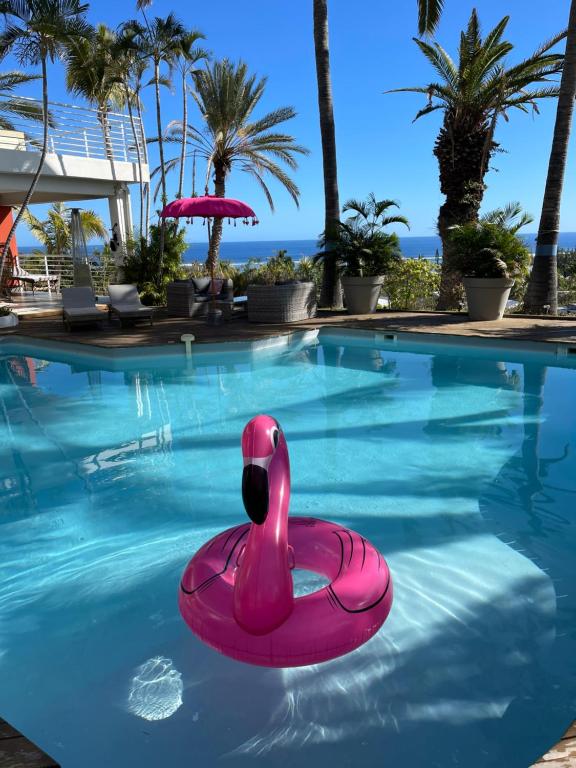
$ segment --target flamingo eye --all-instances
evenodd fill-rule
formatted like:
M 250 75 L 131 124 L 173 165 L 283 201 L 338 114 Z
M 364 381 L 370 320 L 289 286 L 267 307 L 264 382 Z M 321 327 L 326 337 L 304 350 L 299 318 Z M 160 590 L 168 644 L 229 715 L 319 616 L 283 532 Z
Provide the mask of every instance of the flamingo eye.
M 272 439 L 274 447 L 275 448 L 277 448 L 279 440 L 279 430 L 275 427 L 272 432 Z

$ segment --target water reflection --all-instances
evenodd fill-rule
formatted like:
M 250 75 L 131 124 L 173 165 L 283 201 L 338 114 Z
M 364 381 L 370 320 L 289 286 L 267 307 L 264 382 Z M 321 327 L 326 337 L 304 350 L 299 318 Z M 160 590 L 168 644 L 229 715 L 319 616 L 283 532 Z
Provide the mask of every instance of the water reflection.
M 139 473 L 135 458 L 153 453 L 169 458 L 172 447 L 171 416 L 162 376 L 136 372 L 111 375 L 111 380 L 124 380 L 124 391 L 131 391 L 133 395 L 124 423 L 126 441 L 118 442 L 117 424 L 111 424 L 108 439 L 99 424 L 103 423 L 102 410 L 112 407 L 107 401 L 111 381 L 104 382 L 102 370 L 79 369 L 69 365 L 38 361 L 22 356 L 0 357 L 0 420 L 9 449 L 0 469 L 0 497 L 9 507 L 18 502 L 19 512 L 37 510 L 39 491 L 54 486 L 56 475 L 59 481 L 59 493 L 64 495 L 67 490 L 77 490 L 79 485 L 89 492 L 94 490 L 95 484 L 124 483 L 129 475 Z M 78 430 L 78 424 L 93 419 L 89 435 Z M 89 451 L 96 443 L 100 443 L 98 452 Z M 54 387 L 53 381 L 58 381 L 58 387 Z M 57 500 L 52 496 L 51 505 Z
M 164 657 L 157 657 L 149 660 L 139 667 L 132 679 L 127 701 L 127 707 L 131 713 L 143 719 L 150 721 L 164 720 L 170 717 L 179 709 L 183 702 L 182 697 L 183 689 L 182 674 L 174 666 L 172 660 Z

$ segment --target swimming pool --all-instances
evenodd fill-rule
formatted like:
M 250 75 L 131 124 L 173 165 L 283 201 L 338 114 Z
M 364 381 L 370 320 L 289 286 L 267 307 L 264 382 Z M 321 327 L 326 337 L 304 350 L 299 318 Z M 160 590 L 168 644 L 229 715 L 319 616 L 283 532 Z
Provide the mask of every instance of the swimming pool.
M 363 766 L 525 768 L 556 741 L 576 714 L 576 557 L 576 371 L 571 361 L 528 351 L 397 344 L 376 334 L 328 334 L 261 352 L 194 353 L 190 362 L 177 355 L 114 361 L 0 344 L 0 714 L 67 767 L 123 766 Z M 221 529 L 245 520 L 240 493 L 242 462 L 238 440 L 245 422 L 258 411 L 274 414 L 286 432 L 292 463 L 292 513 L 333 519 L 367 536 L 386 557 L 394 577 L 395 601 L 389 619 L 369 643 L 344 658 L 313 667 L 284 670 L 254 668 L 223 657 L 201 644 L 189 631 L 176 609 L 180 573 L 196 549 Z

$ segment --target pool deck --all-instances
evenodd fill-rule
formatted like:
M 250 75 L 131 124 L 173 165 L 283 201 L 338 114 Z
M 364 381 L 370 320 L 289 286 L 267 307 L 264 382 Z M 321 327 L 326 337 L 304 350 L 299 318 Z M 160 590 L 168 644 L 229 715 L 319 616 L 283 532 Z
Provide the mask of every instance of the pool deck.
M 254 340 L 299 331 L 322 328 L 338 329 L 349 328 L 413 334 L 460 337 L 473 337 L 494 342 L 505 341 L 530 341 L 576 345 L 576 319 L 554 319 L 519 316 L 507 316 L 500 321 L 484 322 L 471 322 L 466 315 L 454 313 L 416 312 L 394 312 L 382 311 L 371 315 L 357 316 L 322 310 L 316 318 L 291 324 L 250 324 L 241 312 L 231 320 L 218 326 L 209 326 L 203 319 L 193 320 L 168 317 L 160 311 L 152 327 L 145 323 L 123 328 L 118 323 L 105 321 L 101 327 L 81 327 L 69 332 L 64 329 L 60 317 L 52 312 L 45 317 L 35 315 L 21 318 L 20 324 L 14 329 L 0 330 L 0 337 L 4 334 L 24 335 L 45 340 L 68 341 L 105 348 L 116 348 L 140 346 L 152 346 L 179 343 L 182 333 L 193 333 L 199 343 Z
M 22 735 L 19 731 L 0 718 L 0 768 L 59 768 L 59 764 Z
M 559 742 L 537 762 L 531 768 L 576 768 L 576 720 L 568 729 Z
M 0 335 L 30 337 L 47 341 L 72 342 L 110 349 L 139 346 L 144 347 L 179 343 L 183 333 L 193 333 L 198 343 L 257 340 L 292 332 L 326 328 L 334 330 L 350 328 L 393 333 L 419 334 L 438 337 L 447 336 L 461 338 L 472 337 L 496 343 L 521 341 L 576 345 L 576 319 L 532 317 L 513 315 L 494 322 L 471 322 L 466 315 L 455 313 L 381 311 L 373 315 L 355 316 L 323 310 L 315 319 L 292 324 L 264 325 L 250 324 L 242 313 L 218 326 L 209 326 L 203 319 L 193 320 L 168 317 L 160 310 L 153 326 L 141 323 L 135 326 L 122 328 L 118 323 L 104 323 L 102 327 L 86 327 L 69 332 L 64 329 L 58 312 L 48 307 L 45 312 L 22 317 L 18 327 L 11 329 L 0 329 Z M 54 768 L 57 764 L 32 745 L 13 728 L 0 719 L 0 768 Z M 543 768 L 576 768 L 576 720 L 556 745 L 534 765 Z M 21 744 L 30 746 L 29 753 Z

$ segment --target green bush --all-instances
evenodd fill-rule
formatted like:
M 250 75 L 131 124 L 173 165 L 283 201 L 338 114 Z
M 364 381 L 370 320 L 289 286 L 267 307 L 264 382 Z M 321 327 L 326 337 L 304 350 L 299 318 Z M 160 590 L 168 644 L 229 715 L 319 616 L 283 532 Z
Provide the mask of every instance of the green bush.
M 280 250 L 266 261 L 252 258 L 240 268 L 235 267 L 230 261 L 219 261 L 215 276 L 232 280 L 234 285 L 234 294 L 238 296 L 245 295 L 249 284 L 272 284 L 294 280 L 312 282 L 319 288 L 321 281 L 321 268 L 309 258 L 303 258 L 296 264 L 285 250 Z M 208 276 L 208 272 L 204 262 L 195 261 L 184 266 L 185 277 L 201 277 Z
M 373 192 L 365 201 L 350 199 L 344 205 L 342 211 L 352 213 L 345 222 L 338 221 L 336 232 L 329 237 L 326 232 L 321 236 L 319 244 L 323 251 L 315 256 L 315 261 L 322 261 L 326 258 L 335 258 L 338 273 L 342 276 L 356 277 L 363 276 L 379 276 L 388 272 L 392 265 L 401 259 L 399 239 L 396 233 L 384 233 L 384 228 L 390 225 L 401 223 L 409 228 L 408 220 L 402 215 L 387 215 L 390 208 L 398 208 L 398 204 L 391 199 L 377 200 Z
M 489 221 L 483 220 L 453 227 L 449 237 L 457 258 L 455 264 L 464 277 L 506 277 L 519 278 L 528 272 L 530 261 L 530 252 L 524 241 L 517 236 L 514 229 Z
M 186 274 L 181 261 L 182 255 L 187 249 L 185 238 L 185 228 L 179 228 L 177 222 L 170 222 L 166 224 L 162 266 L 160 270 L 160 251 L 159 247 L 160 229 L 159 225 L 150 225 L 150 243 L 147 245 L 140 240 L 132 243 L 123 267 L 125 282 L 137 284 L 143 303 L 151 305 L 165 303 L 167 284 L 175 280 L 184 278 Z
M 440 282 L 440 268 L 438 264 L 421 257 L 416 258 L 409 258 L 393 263 L 385 277 L 383 290 L 388 296 L 391 309 L 400 310 L 429 309 L 434 307 Z
M 566 278 L 576 278 L 576 249 L 560 249 L 558 252 L 557 260 L 558 276 Z

